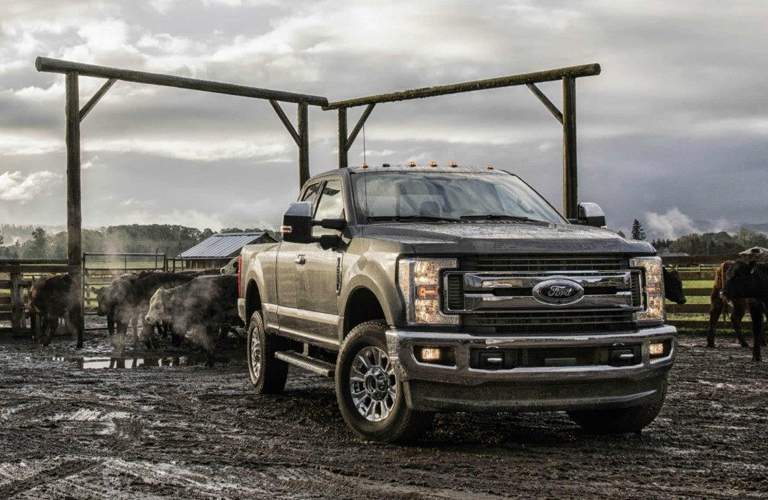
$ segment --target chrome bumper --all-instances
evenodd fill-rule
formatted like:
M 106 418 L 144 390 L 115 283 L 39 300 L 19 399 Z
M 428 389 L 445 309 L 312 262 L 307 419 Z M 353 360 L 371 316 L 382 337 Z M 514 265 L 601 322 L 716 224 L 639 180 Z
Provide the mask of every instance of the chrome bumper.
M 485 336 L 451 332 L 430 332 L 389 329 L 386 334 L 388 350 L 404 387 L 409 407 L 422 410 L 569 409 L 638 405 L 657 396 L 675 357 L 675 327 L 665 325 L 625 332 L 568 335 L 508 336 Z M 641 356 L 637 363 L 626 366 L 595 365 L 571 366 L 523 367 L 508 369 L 479 369 L 470 367 L 470 350 L 475 349 L 528 349 L 562 347 L 617 347 L 640 344 Z M 453 349 L 455 359 L 455 366 L 445 366 L 420 362 L 415 358 L 414 347 L 433 346 Z M 649 354 L 649 344 L 653 341 L 661 341 L 671 339 L 671 349 L 667 356 L 651 360 Z

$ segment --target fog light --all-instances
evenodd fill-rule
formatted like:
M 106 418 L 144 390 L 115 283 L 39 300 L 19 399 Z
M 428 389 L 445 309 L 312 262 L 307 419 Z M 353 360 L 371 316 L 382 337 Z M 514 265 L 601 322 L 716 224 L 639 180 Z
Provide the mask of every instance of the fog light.
M 441 349 L 437 347 L 422 347 L 420 350 L 420 357 L 423 362 L 436 362 L 440 361 L 441 357 Z
M 658 357 L 663 355 L 664 353 L 665 348 L 664 343 L 651 343 L 649 346 L 649 353 L 651 357 Z

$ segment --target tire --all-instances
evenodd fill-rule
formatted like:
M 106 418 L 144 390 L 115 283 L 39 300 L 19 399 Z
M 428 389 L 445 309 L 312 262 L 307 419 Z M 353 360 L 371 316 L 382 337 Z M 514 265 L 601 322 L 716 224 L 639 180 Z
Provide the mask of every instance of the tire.
M 348 426 L 360 437 L 368 441 L 391 442 L 408 442 L 416 439 L 431 426 L 433 414 L 408 409 L 402 385 L 388 357 L 385 336 L 386 324 L 380 320 L 363 323 L 353 328 L 343 343 L 338 356 L 335 378 L 337 400 L 341 414 Z M 358 407 L 372 409 L 368 417 Z M 367 360 L 368 366 L 361 364 L 361 360 Z
M 663 405 L 666 393 L 667 384 L 666 379 L 661 385 L 657 398 L 653 403 L 625 408 L 598 410 L 574 411 L 568 412 L 570 418 L 585 431 L 592 434 L 614 434 L 639 433 L 657 417 Z
M 283 391 L 286 383 L 288 371 L 288 365 L 274 357 L 274 353 L 284 347 L 285 342 L 280 338 L 267 334 L 263 322 L 260 312 L 256 311 L 251 316 L 248 327 L 246 352 L 250 379 L 258 394 L 277 394 Z M 257 353 L 261 360 L 254 360 Z

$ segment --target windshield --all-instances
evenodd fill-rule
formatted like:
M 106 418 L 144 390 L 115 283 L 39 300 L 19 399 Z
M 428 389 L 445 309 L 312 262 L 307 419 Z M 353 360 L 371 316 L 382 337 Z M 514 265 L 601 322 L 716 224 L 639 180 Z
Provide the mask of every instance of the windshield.
M 561 224 L 566 222 L 543 198 L 516 176 L 485 173 L 407 172 L 376 172 L 355 173 L 352 177 L 357 212 L 371 221 L 415 219 L 456 221 L 471 220 L 530 220 Z

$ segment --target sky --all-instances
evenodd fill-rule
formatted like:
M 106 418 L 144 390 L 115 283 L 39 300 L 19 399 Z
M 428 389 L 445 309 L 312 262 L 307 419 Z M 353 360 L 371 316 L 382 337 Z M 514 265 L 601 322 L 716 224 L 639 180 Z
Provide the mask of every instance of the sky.
M 598 62 L 603 73 L 577 80 L 579 200 L 598 202 L 606 211 L 610 227 L 629 229 L 634 218 L 641 219 L 652 237 L 672 237 L 698 230 L 733 229 L 744 223 L 768 223 L 768 97 L 765 80 L 768 63 L 768 1 L 482 1 L 163 0 L 0 0 L 0 223 L 63 225 L 66 221 L 63 75 L 36 72 L 33 59 L 39 55 L 96 64 L 173 74 L 325 96 L 335 100 L 411 88 Z M 82 123 L 83 226 L 90 227 L 129 223 L 175 223 L 205 228 L 275 226 L 298 189 L 298 149 L 266 101 L 118 82 Z M 562 131 L 558 123 L 524 86 L 378 105 L 365 126 L 366 161 L 370 164 L 438 161 L 508 169 L 519 174 L 559 207 L 562 195 Z M 310 106 L 310 169 L 314 175 L 337 166 L 336 114 Z M 81 77 L 80 98 L 84 103 L 104 81 Z M 539 85 L 559 107 L 562 91 L 558 82 Z M 350 164 L 364 162 L 360 137 L 350 151 Z M 284 104 L 286 113 L 295 120 L 296 105 Z M 349 110 L 352 124 L 363 109 Z

